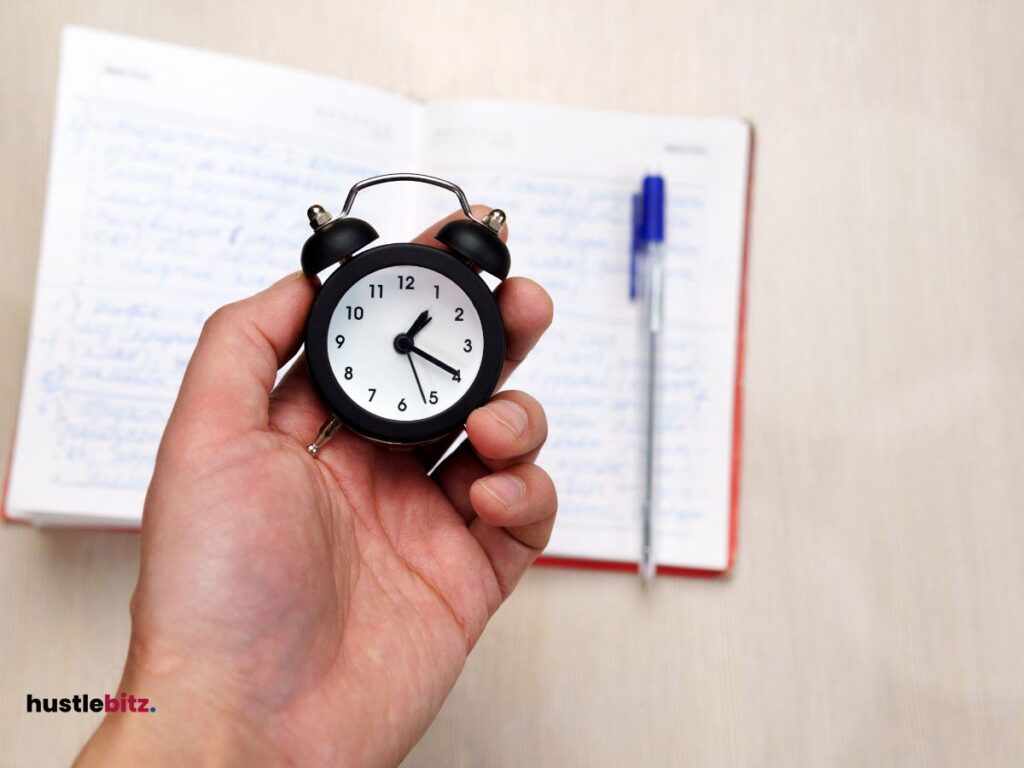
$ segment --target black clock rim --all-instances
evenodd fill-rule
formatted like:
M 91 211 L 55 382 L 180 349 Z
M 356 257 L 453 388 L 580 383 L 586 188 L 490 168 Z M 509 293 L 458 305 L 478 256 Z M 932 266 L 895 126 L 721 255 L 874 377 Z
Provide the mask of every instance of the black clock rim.
M 479 275 L 449 253 L 429 246 L 411 243 L 384 244 L 365 251 L 334 271 L 324 283 L 314 301 L 307 323 L 305 335 L 305 354 L 311 380 L 320 397 L 348 428 L 367 438 L 381 442 L 413 445 L 430 442 L 462 428 L 471 411 L 485 403 L 496 388 L 505 359 L 505 332 L 500 312 L 493 294 Z M 484 343 L 484 352 L 476 378 L 461 399 L 440 413 L 426 419 L 411 421 L 392 420 L 369 413 L 346 394 L 335 377 L 328 358 L 328 329 L 334 310 L 343 295 L 355 282 L 380 269 L 401 265 L 417 266 L 435 271 L 456 283 L 467 295 L 480 317 Z

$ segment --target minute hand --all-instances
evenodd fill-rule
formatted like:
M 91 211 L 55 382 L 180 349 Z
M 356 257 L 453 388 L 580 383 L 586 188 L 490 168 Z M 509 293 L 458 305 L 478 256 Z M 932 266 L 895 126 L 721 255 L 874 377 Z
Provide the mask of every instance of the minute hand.
M 416 354 L 431 363 L 453 375 L 458 375 L 460 371 L 446 364 L 415 346 L 412 346 L 410 351 Z

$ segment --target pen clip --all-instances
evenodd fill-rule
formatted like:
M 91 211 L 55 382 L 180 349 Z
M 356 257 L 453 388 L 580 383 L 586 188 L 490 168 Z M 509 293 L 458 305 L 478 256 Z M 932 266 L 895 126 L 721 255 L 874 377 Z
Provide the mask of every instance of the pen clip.
M 639 191 L 632 195 L 631 207 L 632 217 L 632 225 L 630 243 L 629 294 L 630 301 L 636 300 L 642 294 L 641 273 L 639 262 L 642 249 L 643 197 Z

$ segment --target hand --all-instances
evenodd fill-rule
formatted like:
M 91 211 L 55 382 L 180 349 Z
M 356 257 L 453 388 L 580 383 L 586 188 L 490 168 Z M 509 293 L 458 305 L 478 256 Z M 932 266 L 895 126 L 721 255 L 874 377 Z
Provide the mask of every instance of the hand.
M 424 310 L 416 319 L 404 336 L 408 340 L 410 345 L 414 336 L 427 325 L 432 319 L 429 314 L 429 310 Z M 410 352 L 405 352 L 407 357 L 423 403 L 427 404 L 427 399 Z M 396 348 L 400 342 L 396 340 Z
M 195 764 L 394 765 L 408 752 L 432 721 L 488 621 L 548 541 L 556 509 L 556 492 L 549 477 L 534 462 L 547 434 L 541 404 L 523 392 L 505 391 L 471 414 L 466 425 L 468 440 L 430 476 L 426 471 L 443 449 L 395 452 L 341 430 L 313 460 L 304 448 L 329 413 L 314 393 L 301 360 L 271 393 L 278 367 L 295 355 L 316 284 L 299 274 L 213 314 L 202 331 L 161 444 L 143 516 L 140 577 L 132 600 L 132 637 L 120 690 L 148 698 L 158 712 L 145 715 L 108 715 L 79 758 L 81 764 Z M 550 323 L 553 305 L 545 292 L 529 279 L 511 278 L 496 293 L 506 328 L 507 352 L 503 378 L 524 358 Z M 439 245 L 428 232 L 417 242 Z
M 405 335 L 411 339 L 413 339 L 417 333 L 425 327 L 432 319 L 429 314 L 429 310 L 424 310 L 416 319 Z
M 405 353 L 409 362 L 420 394 L 423 402 L 425 405 L 427 403 L 427 399 L 417 372 L 415 366 L 414 362 L 410 353 Z
M 413 345 L 409 351 L 419 356 L 445 371 L 455 376 L 459 375 L 460 371 Z

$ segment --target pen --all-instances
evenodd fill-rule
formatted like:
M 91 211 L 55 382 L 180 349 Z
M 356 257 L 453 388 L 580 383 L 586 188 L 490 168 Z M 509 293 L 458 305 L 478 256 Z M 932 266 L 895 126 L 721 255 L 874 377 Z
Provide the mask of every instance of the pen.
M 641 582 L 646 589 L 654 578 L 656 570 L 653 535 L 653 512 L 655 495 L 657 416 L 657 380 L 659 339 L 662 325 L 664 281 L 664 179 L 659 176 L 646 176 L 643 181 L 643 210 L 640 240 L 644 254 L 647 300 L 646 326 L 648 342 L 646 373 L 646 404 L 644 470 L 640 570 Z

